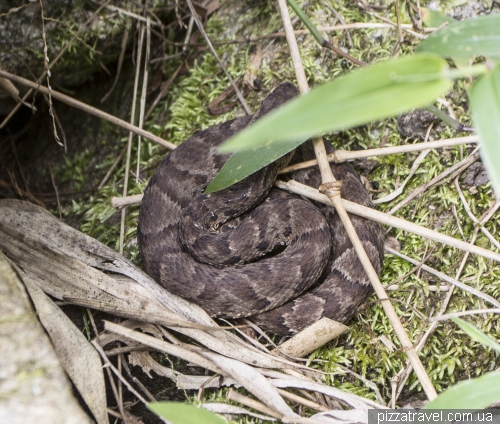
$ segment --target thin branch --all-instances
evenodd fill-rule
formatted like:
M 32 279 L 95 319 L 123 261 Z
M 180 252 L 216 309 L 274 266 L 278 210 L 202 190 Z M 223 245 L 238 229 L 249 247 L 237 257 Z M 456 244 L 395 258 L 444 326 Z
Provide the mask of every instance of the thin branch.
M 327 195 L 339 215 L 365 271 L 370 280 L 375 291 L 406 353 L 414 368 L 424 390 L 430 400 L 436 399 L 437 394 L 425 370 L 388 297 L 370 261 L 343 205 L 340 195 L 340 183 L 335 180 L 328 162 L 324 144 L 322 138 L 317 138 L 312 140 L 322 179 L 320 190 Z M 297 63 L 297 56 L 300 63 L 300 56 L 290 20 L 285 0 L 277 0 L 292 58 L 296 72 L 300 90 L 303 95 L 309 91 L 302 64 Z
M 342 199 L 342 202 L 347 212 L 371 219 L 390 227 L 398 228 L 447 245 L 467 252 L 477 254 L 486 258 L 500 262 L 500 254 L 491 251 L 457 239 L 404 220 L 362 205 Z M 275 186 L 325 204 L 332 205 L 328 197 L 322 194 L 316 189 L 293 180 L 285 182 L 281 181 L 276 181 Z
M 388 155 L 402 153 L 417 151 L 428 149 L 434 149 L 459 145 L 476 143 L 480 140 L 478 136 L 469 136 L 467 137 L 453 138 L 440 140 L 424 143 L 418 143 L 372 149 L 354 151 L 342 150 L 338 150 L 328 156 L 328 161 L 330 162 L 339 163 L 351 160 Z M 278 173 L 282 174 L 310 167 L 317 165 L 317 160 L 315 159 L 285 167 Z
M 52 89 L 51 93 L 52 97 L 71 106 L 84 111 L 99 118 L 103 119 L 111 123 L 141 136 L 151 141 L 161 145 L 171 150 L 175 149 L 176 145 L 161 138 L 147 131 L 141 129 L 94 107 L 79 101 Z M 23 78 L 0 69 L 0 76 L 29 87 L 34 90 L 37 90 L 47 95 L 49 90 L 45 87 Z

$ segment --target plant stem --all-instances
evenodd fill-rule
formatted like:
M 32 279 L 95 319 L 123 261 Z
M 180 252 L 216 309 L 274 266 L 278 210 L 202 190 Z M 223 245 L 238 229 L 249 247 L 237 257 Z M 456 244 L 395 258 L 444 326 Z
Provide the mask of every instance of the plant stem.
M 406 353 L 429 400 L 435 399 L 437 394 L 424 368 L 381 283 L 370 261 L 343 205 L 340 195 L 340 187 L 341 183 L 335 180 L 327 158 L 323 138 L 319 137 L 312 140 L 322 179 L 320 190 L 326 194 L 334 206 L 341 219 L 363 267 L 393 327 Z M 308 93 L 309 89 L 301 61 L 300 55 L 287 8 L 286 0 L 277 0 L 286 36 L 299 85 L 299 89 L 302 94 Z
M 444 71 L 444 77 L 451 79 L 456 79 L 478 75 L 486 74 L 489 70 L 486 64 L 476 64 L 467 67 L 461 68 L 457 68 L 451 69 L 449 68 Z
M 153 134 L 127 122 L 113 116 L 103 111 L 54 90 L 51 91 L 52 98 L 56 99 L 68 105 L 84 111 L 97 117 L 105 120 L 115 125 L 139 135 L 151 141 L 161 145 L 171 150 L 175 149 L 177 146 Z M 22 85 L 29 87 L 33 90 L 36 90 L 47 95 L 49 90 L 45 87 L 36 83 L 26 79 L 2 70 L 0 70 L 0 76 Z
M 387 147 L 355 151 L 341 150 L 337 150 L 333 153 L 328 155 L 329 162 L 339 163 L 351 160 L 371 157 L 405 153 L 415 151 L 430 149 L 434 149 L 459 145 L 477 143 L 479 140 L 478 136 L 466 136 L 468 137 L 463 137 L 440 140 L 423 143 L 408 144 L 399 146 L 391 146 Z M 280 174 L 291 172 L 317 165 L 317 160 L 315 159 L 288 166 L 279 171 Z

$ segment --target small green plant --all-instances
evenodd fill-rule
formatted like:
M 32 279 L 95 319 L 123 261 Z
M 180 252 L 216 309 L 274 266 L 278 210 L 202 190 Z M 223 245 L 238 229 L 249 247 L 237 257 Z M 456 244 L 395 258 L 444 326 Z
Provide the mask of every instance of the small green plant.
M 166 419 L 173 424 L 198 424 L 202 423 L 207 424 L 227 424 L 227 420 L 222 417 L 202 408 L 192 405 L 174 402 L 158 402 L 154 403 L 150 403 L 147 405 L 149 409 L 159 416 Z
M 476 408 L 485 408 L 500 399 L 500 371 L 495 371 L 486 374 L 478 378 L 464 381 L 453 386 L 439 395 L 436 399 L 426 405 L 424 409 L 459 409 L 465 407 L 469 409 Z M 488 347 L 500 352 L 500 345 L 478 329 L 466 322 L 458 318 L 452 318 L 457 325 L 473 339 Z

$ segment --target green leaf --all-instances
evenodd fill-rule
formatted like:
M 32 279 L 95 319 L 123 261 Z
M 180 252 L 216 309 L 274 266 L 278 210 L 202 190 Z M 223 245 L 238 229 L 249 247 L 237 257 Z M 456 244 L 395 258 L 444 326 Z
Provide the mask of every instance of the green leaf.
M 494 402 L 500 399 L 500 372 L 496 371 L 484 375 L 476 379 L 464 381 L 453 386 L 441 394 L 434 400 L 426 405 L 423 409 L 461 409 L 465 407 L 468 409 L 484 408 L 490 405 Z
M 500 160 L 500 66 L 496 66 L 493 71 L 483 76 L 476 82 L 469 92 L 470 104 L 474 126 L 480 138 L 480 146 L 481 156 L 496 193 L 500 195 L 500 168 L 498 164 Z
M 421 7 L 421 14 L 422 20 L 427 28 L 436 28 L 441 26 L 444 22 L 451 23 L 456 22 L 455 19 L 440 12 L 425 7 Z
M 442 29 L 435 32 L 422 41 L 417 49 L 417 53 L 421 53 L 425 52 L 438 54 L 443 57 L 448 57 L 454 59 L 469 59 L 477 55 L 492 56 L 500 56 L 500 15 L 495 14 L 453 23 Z
M 197 424 L 201 423 L 208 424 L 227 424 L 227 421 L 222 417 L 204 409 L 192 405 L 173 402 L 156 402 L 147 404 L 147 407 L 156 414 L 166 419 L 173 424 Z
M 223 153 L 238 151 L 230 159 L 207 188 L 207 193 L 220 190 L 231 185 L 270 163 L 291 150 L 309 138 L 327 132 L 342 130 L 399 114 L 417 107 L 425 106 L 450 89 L 452 83 L 445 75 L 448 66 L 444 60 L 434 55 L 423 54 L 384 62 L 357 70 L 343 77 L 337 78 L 288 103 L 281 108 L 270 113 L 240 133 L 232 137 L 218 148 Z
M 271 144 L 260 147 L 256 147 L 250 151 L 240 151 L 235 153 L 229 158 L 216 176 L 206 188 L 205 193 L 211 193 L 228 187 L 236 183 L 267 165 L 273 162 L 297 147 L 304 142 L 306 138 L 287 143 L 281 143 Z
M 270 113 L 248 128 L 232 137 L 220 146 L 219 151 L 223 153 L 246 150 L 252 150 L 256 147 L 266 146 L 271 143 L 290 142 L 301 140 L 327 132 L 342 130 L 395 115 L 428 104 L 451 87 L 451 81 L 445 77 L 446 62 L 434 55 L 423 54 L 384 62 L 357 70 L 344 77 L 337 78 L 313 90 L 308 94 L 294 99 L 281 108 Z
M 497 351 L 500 352 L 500 344 L 493 340 L 484 333 L 472 325 L 463 320 L 459 318 L 451 318 L 455 323 L 474 340 L 480 342 L 480 343 Z

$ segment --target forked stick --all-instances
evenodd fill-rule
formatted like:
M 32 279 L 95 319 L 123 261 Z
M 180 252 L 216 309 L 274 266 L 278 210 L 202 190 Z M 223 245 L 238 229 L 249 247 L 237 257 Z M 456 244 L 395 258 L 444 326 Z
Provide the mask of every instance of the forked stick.
M 322 138 L 312 139 L 323 183 L 319 190 L 326 194 L 334 206 L 344 225 L 351 241 L 382 305 L 412 365 L 427 396 L 431 400 L 436 398 L 437 394 L 418 356 L 395 311 L 361 243 L 346 211 L 342 204 L 342 200 L 340 196 L 340 189 L 341 183 L 335 180 L 330 167 Z M 309 89 L 303 68 L 296 40 L 288 11 L 286 0 L 278 0 L 278 4 L 298 83 L 301 94 L 307 93 Z

